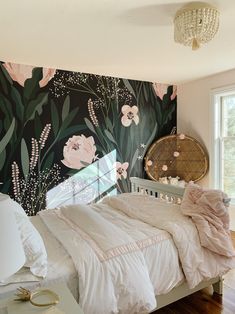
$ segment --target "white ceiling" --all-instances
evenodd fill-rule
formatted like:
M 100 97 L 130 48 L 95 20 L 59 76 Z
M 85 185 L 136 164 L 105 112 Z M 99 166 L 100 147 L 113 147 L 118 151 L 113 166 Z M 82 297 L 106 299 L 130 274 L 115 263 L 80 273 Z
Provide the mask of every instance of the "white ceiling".
M 192 51 L 189 47 L 185 47 L 175 43 L 173 39 L 173 18 L 176 11 L 189 1 L 179 0 L 42 0 L 38 1 L 26 0 L 9 0 L 1 1 L 0 20 L 0 60 L 42 66 L 121 77 L 166 83 L 179 83 L 195 79 L 230 69 L 235 68 L 235 0 L 208 0 L 207 2 L 216 6 L 221 11 L 221 25 L 218 33 L 212 41 L 197 51 Z

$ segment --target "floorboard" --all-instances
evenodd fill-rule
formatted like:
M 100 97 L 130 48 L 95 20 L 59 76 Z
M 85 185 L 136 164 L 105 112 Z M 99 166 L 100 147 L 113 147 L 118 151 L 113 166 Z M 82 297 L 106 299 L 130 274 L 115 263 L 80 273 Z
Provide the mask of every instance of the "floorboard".
M 154 312 L 154 314 L 235 314 L 235 269 L 228 272 L 224 277 L 224 292 L 222 297 L 217 294 L 213 294 L 212 287 L 209 287 L 184 298 L 165 307 L 161 309 Z M 235 248 L 235 231 L 232 231 L 231 234 Z

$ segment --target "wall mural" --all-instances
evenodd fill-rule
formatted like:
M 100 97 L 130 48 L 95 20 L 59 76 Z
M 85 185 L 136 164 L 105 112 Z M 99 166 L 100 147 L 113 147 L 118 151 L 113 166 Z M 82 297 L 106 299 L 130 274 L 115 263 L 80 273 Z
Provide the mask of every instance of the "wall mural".
M 0 188 L 2 193 L 8 193 L 23 206 L 28 215 L 32 215 L 46 206 L 46 195 L 49 190 L 93 164 L 111 152 L 115 151 L 115 161 L 116 187 L 119 192 L 128 192 L 130 187 L 129 180 L 130 176 L 144 177 L 143 160 L 146 150 L 153 141 L 162 136 L 169 134 L 176 126 L 176 86 L 89 74 L 28 66 L 1 62 L 0 67 L 0 178 L 1 183 Z

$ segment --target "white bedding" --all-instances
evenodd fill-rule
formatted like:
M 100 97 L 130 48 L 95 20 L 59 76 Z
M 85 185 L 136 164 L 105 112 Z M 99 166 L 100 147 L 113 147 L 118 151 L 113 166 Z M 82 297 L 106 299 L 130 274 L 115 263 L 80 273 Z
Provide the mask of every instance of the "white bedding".
M 33 289 L 40 286 L 46 286 L 56 284 L 56 282 L 65 282 L 73 294 L 76 299 L 78 299 L 78 280 L 77 273 L 75 269 L 74 264 L 71 258 L 61 244 L 51 233 L 39 216 L 35 216 L 30 218 L 30 219 L 33 224 L 37 229 L 41 235 L 44 241 L 47 252 L 48 258 L 48 270 L 47 275 L 45 279 L 33 276 L 27 268 L 23 269 L 8 280 L 9 284 L 0 287 L 0 299 L 4 298 L 10 295 L 14 292 L 19 285 Z
M 80 298 L 79 302 L 85 313 L 140 313 L 152 310 L 156 307 L 154 295 L 166 293 L 183 280 L 183 274 L 180 267 L 177 250 L 170 235 L 166 232 L 158 229 L 138 220 L 132 219 L 104 205 L 92 205 L 92 210 L 86 206 L 72 206 L 53 211 L 44 211 L 40 213 L 41 217 L 53 234 L 62 242 L 72 257 L 79 274 Z M 108 229 L 108 231 L 102 235 L 102 229 Z M 137 248 L 133 247 L 133 242 Z
M 4 298 L 13 293 L 19 285 L 33 289 L 39 286 L 45 286 L 52 285 L 57 282 L 65 282 L 77 300 L 79 295 L 78 286 L 78 275 L 71 258 L 62 245 L 52 234 L 38 215 L 30 218 L 32 222 L 41 235 L 44 241 L 48 256 L 48 273 L 45 279 L 38 278 L 32 275 L 29 270 L 28 270 L 22 274 L 17 273 L 12 279 L 13 282 L 19 281 L 16 283 L 12 283 L 4 286 L 0 286 L 0 299 Z M 155 245 L 143 248 L 142 252 L 145 256 L 147 265 L 150 273 L 150 278 L 153 284 L 155 295 L 165 294 L 183 281 L 183 274 L 179 265 L 178 254 L 175 246 L 171 237 L 169 237 L 163 241 L 159 241 Z M 132 224 L 135 230 L 131 235 L 137 239 L 146 234 L 150 236 L 164 234 L 164 232 L 135 220 L 130 220 L 130 224 Z M 125 230 L 126 229 L 125 220 L 122 219 L 122 215 L 116 213 L 116 219 L 114 214 L 108 211 L 104 211 L 103 215 L 112 221 L 114 218 L 118 224 Z M 60 222 L 55 222 L 56 228 L 59 228 Z

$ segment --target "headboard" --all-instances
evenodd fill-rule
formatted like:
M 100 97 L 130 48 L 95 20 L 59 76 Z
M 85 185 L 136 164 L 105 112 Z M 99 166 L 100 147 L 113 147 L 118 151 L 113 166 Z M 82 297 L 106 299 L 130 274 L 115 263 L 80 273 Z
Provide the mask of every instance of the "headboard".
M 130 179 L 131 183 L 131 191 L 134 192 L 138 192 L 154 196 L 154 197 L 163 198 L 174 201 L 178 203 L 182 198 L 184 193 L 184 188 L 172 185 L 165 184 L 155 181 L 139 178 L 135 177 L 131 177 Z
M 175 203 L 181 203 L 181 201 L 185 190 L 186 189 L 181 187 L 167 184 L 165 184 L 155 181 L 139 178 L 135 177 L 131 177 L 130 179 L 131 183 L 131 192 L 138 192 L 146 194 L 151 195 L 158 198 L 163 198 L 167 200 L 171 201 Z M 231 199 L 232 198 L 226 197 L 222 200 L 227 208 L 230 204 Z

